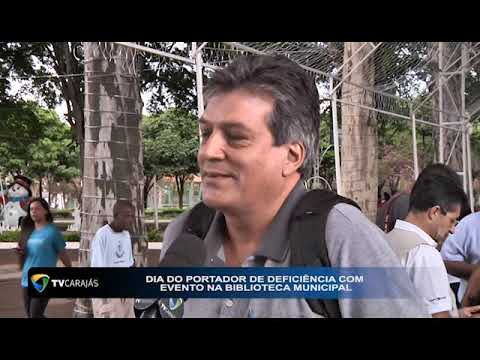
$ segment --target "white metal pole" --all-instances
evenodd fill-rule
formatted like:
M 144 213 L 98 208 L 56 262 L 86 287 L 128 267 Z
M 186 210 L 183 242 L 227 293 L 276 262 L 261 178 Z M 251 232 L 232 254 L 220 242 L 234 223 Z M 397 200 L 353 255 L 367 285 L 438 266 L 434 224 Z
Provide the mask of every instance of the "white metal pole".
M 462 155 L 463 187 L 465 192 L 467 193 L 467 176 L 468 178 L 467 169 L 467 150 L 466 135 L 466 131 L 468 131 L 468 127 L 462 122 Z M 465 45 L 466 44 L 462 43 L 461 48 L 461 54 L 462 58 L 461 65 L 461 112 L 462 116 L 465 116 L 465 77 L 466 55 L 466 50 Z
M 463 186 L 464 190 L 467 194 L 467 176 L 468 178 L 467 169 L 467 149 L 466 134 L 467 128 L 466 126 L 462 126 L 462 166 Z
M 412 126 L 412 136 L 413 152 L 414 168 L 414 172 L 415 180 L 417 179 L 419 175 L 418 158 L 417 147 L 416 126 L 415 113 L 414 113 L 411 108 Z
M 196 73 L 196 85 L 197 99 L 198 117 L 200 118 L 204 111 L 203 85 L 203 72 L 202 45 L 198 49 L 196 42 L 192 42 L 192 53 L 194 56 L 195 67 Z M 200 144 L 202 140 L 200 125 L 199 123 L 198 127 L 199 139 Z
M 438 74 L 439 78 L 438 82 L 439 90 L 439 110 L 440 108 L 439 117 L 439 124 L 443 126 L 443 43 L 439 41 L 438 46 L 438 56 L 439 72 Z M 439 134 L 439 162 L 444 164 L 444 132 L 442 127 L 440 127 Z
M 2 180 L 3 182 L 3 177 L 0 173 L 0 195 L 1 193 L 3 200 L 3 204 L 1 208 L 0 206 L 0 215 L 2 215 L 3 210 L 1 209 L 5 207 L 6 203 L 3 187 Z M 0 228 L 0 232 L 2 231 Z
M 467 129 L 467 154 L 468 158 L 467 160 L 468 168 L 467 173 L 468 171 L 468 182 L 470 206 L 472 211 L 474 210 L 474 202 L 473 185 L 472 172 L 471 151 L 470 130 L 470 124 L 468 124 Z
M 204 109 L 203 88 L 203 65 L 202 52 L 201 48 L 197 48 L 196 42 L 192 42 L 192 50 L 195 57 L 194 62 L 195 60 L 196 79 L 197 101 L 198 112 L 198 116 L 201 117 L 203 113 Z
M 5 204 L 5 198 L 3 186 L 2 180 L 3 182 L 3 177 L 0 173 L 0 194 L 2 195 L 3 201 L 4 206 Z
M 457 134 L 453 143 L 451 147 L 451 149 L 446 161 L 445 165 L 448 165 L 451 157 L 452 156 L 455 149 L 455 147 L 459 137 L 461 131 L 457 131 Z
M 341 195 L 343 194 L 342 188 L 341 177 L 341 169 L 339 145 L 338 123 L 337 114 L 337 100 L 336 91 L 332 91 L 334 88 L 334 81 L 333 77 L 330 77 L 330 86 L 332 105 L 332 119 L 334 147 L 335 159 L 335 171 L 336 185 L 337 193 Z
M 154 182 L 153 189 L 154 187 L 154 209 L 155 225 L 155 229 L 158 230 L 158 201 L 157 182 L 157 176 L 155 175 L 153 180 Z

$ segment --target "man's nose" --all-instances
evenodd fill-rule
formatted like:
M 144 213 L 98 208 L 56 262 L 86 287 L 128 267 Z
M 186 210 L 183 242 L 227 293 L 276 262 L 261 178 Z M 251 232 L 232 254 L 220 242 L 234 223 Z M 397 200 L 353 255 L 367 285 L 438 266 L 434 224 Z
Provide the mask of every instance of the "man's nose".
M 219 131 L 214 131 L 208 138 L 203 141 L 199 149 L 199 160 L 221 160 L 225 158 L 225 142 L 222 135 Z

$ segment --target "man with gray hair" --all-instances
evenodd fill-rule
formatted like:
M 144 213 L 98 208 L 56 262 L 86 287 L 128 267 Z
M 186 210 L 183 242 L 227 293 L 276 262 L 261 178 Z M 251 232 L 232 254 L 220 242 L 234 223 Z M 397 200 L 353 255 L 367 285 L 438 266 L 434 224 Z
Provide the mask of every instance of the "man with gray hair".
M 292 264 L 290 221 L 299 202 L 308 194 L 303 185 L 313 166 L 319 142 L 320 112 L 319 95 L 313 78 L 294 62 L 283 56 L 250 56 L 238 58 L 225 68 L 218 70 L 209 81 L 205 90 L 206 108 L 200 119 L 201 142 L 197 157 L 202 179 L 203 203 L 215 212 L 203 239 L 207 253 L 204 266 L 254 267 L 286 267 Z M 324 237 L 331 267 L 401 267 L 399 262 L 378 228 L 355 207 L 344 202 L 335 205 L 329 213 L 324 235 L 318 234 Z M 316 312 L 306 299 L 189 299 L 184 306 L 184 317 L 321 317 L 326 315 Z M 339 317 L 421 317 L 428 316 L 406 273 L 402 273 L 396 282 L 377 285 L 393 288 L 408 295 L 404 298 L 378 299 L 339 299 Z M 160 261 L 165 257 L 169 248 L 182 232 L 192 211 L 188 211 L 173 221 L 166 229 Z

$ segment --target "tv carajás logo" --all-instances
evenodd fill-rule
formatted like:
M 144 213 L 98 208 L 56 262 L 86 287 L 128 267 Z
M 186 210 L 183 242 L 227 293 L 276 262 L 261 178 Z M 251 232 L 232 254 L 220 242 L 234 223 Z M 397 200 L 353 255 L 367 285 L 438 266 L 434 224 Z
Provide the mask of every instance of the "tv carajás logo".
M 31 276 L 31 281 L 34 287 L 37 291 L 37 292 L 42 293 L 46 288 L 49 282 L 50 278 L 48 275 L 44 274 L 35 274 Z
M 99 283 L 98 279 L 52 279 L 46 274 L 35 274 L 31 276 L 31 281 L 33 285 L 37 292 L 42 293 L 46 288 L 50 282 L 54 288 L 95 288 L 99 287 Z

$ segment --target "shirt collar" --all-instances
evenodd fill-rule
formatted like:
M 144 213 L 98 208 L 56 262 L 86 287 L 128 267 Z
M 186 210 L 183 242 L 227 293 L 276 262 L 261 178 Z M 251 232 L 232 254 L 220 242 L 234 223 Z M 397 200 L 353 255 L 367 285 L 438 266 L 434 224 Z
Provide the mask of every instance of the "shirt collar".
M 395 229 L 410 231 L 415 233 L 419 236 L 429 245 L 433 247 L 437 247 L 438 245 L 426 232 L 416 225 L 402 220 L 397 219 L 395 223 Z
M 299 180 L 286 199 L 272 221 L 263 237 L 260 245 L 254 256 L 259 256 L 271 259 L 278 262 L 284 260 L 289 250 L 288 228 L 290 218 L 298 202 L 306 192 L 303 181 Z M 224 215 L 217 211 L 215 215 L 211 226 L 205 238 L 205 244 L 208 257 L 218 256 L 224 261 L 223 243 L 225 236 L 226 228 Z

